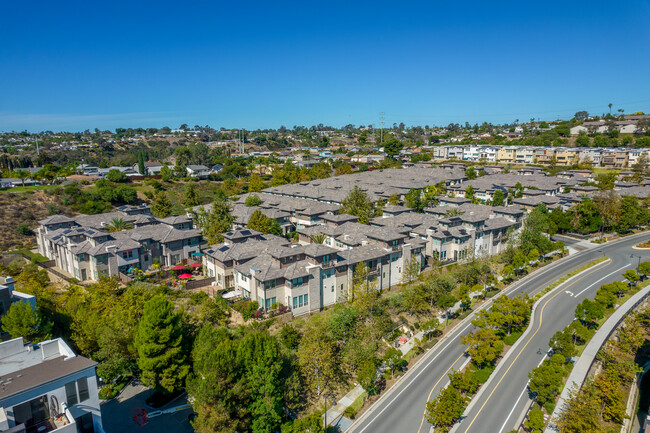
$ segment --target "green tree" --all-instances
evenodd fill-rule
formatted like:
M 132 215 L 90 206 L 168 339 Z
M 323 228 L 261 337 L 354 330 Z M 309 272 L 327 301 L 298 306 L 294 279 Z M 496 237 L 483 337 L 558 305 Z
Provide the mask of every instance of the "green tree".
M 321 324 L 310 322 L 304 333 L 299 347 L 297 353 L 297 360 L 308 392 L 315 396 L 318 400 L 327 395 L 331 396 L 333 392 L 337 390 L 340 382 L 343 378 L 343 374 L 340 368 L 341 364 L 339 353 L 336 343 L 328 334 Z
M 417 212 L 421 212 L 426 206 L 426 204 L 422 197 L 422 191 L 419 189 L 410 189 L 405 195 L 405 205 L 410 208 Z
M 635 286 L 640 277 L 639 276 L 635 271 L 630 269 L 631 270 L 628 270 L 623 273 L 623 277 L 627 279 L 628 281 L 630 286 Z
M 261 177 L 256 174 L 252 174 L 249 179 L 248 191 L 253 192 L 259 192 L 263 190 L 266 186 L 264 182 Z
M 139 174 L 144 175 L 145 173 L 145 157 L 144 152 L 140 151 L 137 156 L 138 158 L 138 170 Z
M 496 190 L 493 195 L 492 204 L 494 206 L 503 206 L 505 202 L 505 196 L 504 192 L 500 190 Z
M 544 414 L 541 409 L 535 408 L 529 412 L 528 416 L 528 420 L 524 422 L 525 428 L 531 433 L 542 433 L 546 425 L 544 418 Z
M 392 137 L 383 143 L 384 151 L 388 156 L 392 158 L 400 153 L 403 147 L 403 143 L 395 138 Z
M 196 186 L 194 182 L 188 182 L 185 187 L 185 193 L 183 201 L 186 208 L 191 208 L 199 204 L 199 198 L 196 190 Z
M 391 378 L 393 377 L 395 370 L 401 371 L 405 367 L 406 361 L 402 357 L 402 352 L 399 350 L 392 347 L 387 349 L 384 355 L 384 362 L 389 368 L 391 372 Z
M 359 218 L 359 223 L 365 224 L 369 224 L 370 219 L 374 217 L 374 207 L 368 195 L 357 186 L 355 186 L 353 190 L 343 200 L 339 210 L 339 214 L 348 214 L 356 216 Z
M 6 314 L 2 318 L 2 330 L 7 333 L 13 338 L 23 337 L 23 340 L 35 343 L 51 338 L 50 335 L 51 324 L 42 318 L 38 310 L 28 303 L 24 302 L 13 302 Z
M 644 261 L 639 264 L 637 268 L 637 272 L 642 276 L 646 276 L 650 275 L 650 261 Z
M 400 203 L 399 195 L 397 193 L 393 193 L 388 199 L 388 204 L 391 205 L 399 205 Z
M 568 359 L 576 355 L 577 351 L 575 346 L 573 343 L 573 338 L 570 332 L 569 333 L 566 329 L 561 331 L 556 332 L 549 341 L 549 345 L 555 354 L 559 354 L 563 356 Z
M 31 176 L 30 175 L 29 171 L 21 169 L 19 169 L 15 171 L 16 176 L 21 180 L 21 185 L 24 186 L 25 184 L 25 179 L 29 178 Z
M 525 220 L 520 236 L 520 242 L 522 253 L 526 255 L 534 248 L 543 254 L 549 252 L 553 249 L 553 242 L 548 238 L 549 222 L 545 206 L 541 205 L 531 211 Z
M 477 173 L 474 167 L 470 167 L 465 170 L 465 175 L 467 176 L 468 180 L 472 180 L 477 178 Z
M 472 358 L 472 361 L 478 366 L 482 366 L 488 364 L 493 363 L 502 352 L 504 344 L 493 329 L 485 328 L 480 328 L 475 331 L 465 336 L 461 337 L 461 343 L 469 346 L 467 351 Z
M 483 310 L 478 313 L 476 319 L 471 322 L 476 326 L 484 328 L 489 327 L 504 332 L 509 336 L 513 326 L 520 327 L 526 323 L 530 315 L 530 300 L 527 295 L 520 295 L 513 298 L 503 295 L 495 299 L 492 306 L 489 310 Z
M 532 249 L 528 254 L 527 260 L 530 262 L 536 261 L 539 259 L 540 255 L 539 251 L 536 249 Z
M 125 221 L 122 217 L 116 217 L 111 219 L 110 223 L 105 227 L 108 232 L 118 232 L 123 230 L 127 230 L 131 228 L 132 228 L 132 224 Z
M 128 181 L 128 178 L 125 173 L 124 173 L 117 169 L 110 169 L 106 175 L 106 179 L 111 182 L 123 183 Z
M 152 215 L 159 218 L 165 218 L 171 215 L 172 211 L 172 204 L 167 195 L 163 190 L 155 194 L 154 200 L 151 207 Z
M 420 273 L 421 265 L 420 261 L 417 255 L 413 254 L 406 262 L 402 276 L 401 281 L 402 284 L 407 284 L 415 280 L 419 277 Z
M 575 317 L 586 326 L 589 328 L 596 326 L 598 320 L 604 318 L 604 310 L 602 305 L 598 302 L 586 299 L 576 307 L 575 313 Z
M 554 401 L 556 396 L 560 393 L 563 387 L 564 367 L 565 360 L 563 356 L 559 355 L 555 355 L 550 359 L 545 361 L 539 366 L 533 369 L 528 375 L 530 380 L 528 386 L 530 391 L 536 395 L 536 401 L 542 406 L 550 401 Z
M 209 244 L 215 244 L 223 241 L 222 233 L 229 231 L 235 219 L 231 212 L 230 204 L 225 199 L 216 199 L 208 212 L 202 206 L 197 213 L 197 225 L 202 231 L 203 235 Z
M 259 196 L 255 194 L 251 194 L 246 198 L 245 203 L 245 205 L 249 207 L 259 206 L 262 202 Z
M 156 295 L 144 304 L 144 313 L 140 321 L 135 338 L 135 346 L 139 355 L 138 365 L 142 372 L 142 382 L 163 393 L 170 393 L 182 387 L 189 370 L 183 343 L 183 335 L 180 323 L 180 316 L 174 313 L 174 305 L 162 295 Z
M 584 343 L 590 338 L 590 330 L 586 327 L 579 321 L 574 321 L 565 328 L 565 332 L 568 332 L 572 337 L 574 346 L 577 342 Z
M 472 200 L 475 198 L 474 193 L 475 195 L 475 191 L 473 187 L 474 186 L 469 185 L 465 190 L 465 195 L 464 193 L 465 198 Z
M 510 279 L 514 277 L 514 267 L 511 265 L 507 265 L 503 267 L 501 274 L 504 279 Z
M 451 428 L 460 418 L 464 412 L 467 400 L 456 388 L 449 386 L 441 391 L 436 398 L 426 403 L 426 412 L 425 416 L 428 422 L 444 432 L 448 432 Z
M 269 218 L 263 214 L 261 210 L 257 209 L 251 215 L 248 222 L 247 227 L 261 232 L 267 234 L 269 233 L 277 235 L 282 235 L 282 229 L 278 222 L 274 218 Z
M 353 170 L 349 163 L 343 163 L 337 166 L 335 170 L 334 175 L 337 176 L 348 174 L 352 174 Z
M 520 270 L 526 267 L 527 263 L 528 262 L 526 257 L 521 251 L 517 251 L 513 257 L 512 262 L 513 267 L 517 270 Z

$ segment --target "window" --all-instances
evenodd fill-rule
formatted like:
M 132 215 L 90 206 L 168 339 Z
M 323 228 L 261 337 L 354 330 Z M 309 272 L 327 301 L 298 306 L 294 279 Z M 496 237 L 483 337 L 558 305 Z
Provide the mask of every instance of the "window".
M 331 292 L 333 293 L 335 288 L 333 284 L 331 287 Z
M 276 287 L 276 280 L 273 280 L 269 281 L 265 281 L 264 284 L 264 288 L 267 289 L 271 289 Z
M 69 382 L 65 384 L 65 388 L 67 404 L 70 407 L 77 404 L 78 402 L 75 382 L 73 381 L 74 382 Z
M 308 303 L 308 296 L 306 293 L 305 295 L 301 295 L 297 297 L 293 297 L 293 307 L 294 309 L 302 307 L 307 305 Z
M 14 418 L 16 425 L 23 424 L 27 427 L 30 427 L 43 421 L 49 418 L 49 412 L 47 400 L 47 395 L 42 396 L 21 404 L 13 407 Z
M 329 264 L 330 260 L 330 256 L 328 255 L 324 256 L 323 257 L 323 263 L 325 264 Z
M 80 433 L 94 433 L 94 429 L 93 422 L 92 413 L 87 413 L 79 417 L 75 418 L 75 422 L 77 423 L 77 431 Z
M 146 254 L 144 256 L 144 260 L 146 263 L 149 259 L 149 256 L 150 255 Z
M 123 251 L 123 258 L 128 259 L 133 258 L 133 250 Z
M 84 377 L 77 380 L 77 384 L 79 395 L 79 401 L 82 402 L 89 399 L 90 398 L 88 384 L 87 377 Z

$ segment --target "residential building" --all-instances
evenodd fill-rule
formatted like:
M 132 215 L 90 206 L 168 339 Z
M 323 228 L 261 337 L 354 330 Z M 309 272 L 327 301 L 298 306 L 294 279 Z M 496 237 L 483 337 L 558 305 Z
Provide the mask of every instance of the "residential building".
M 87 358 L 76 355 L 64 341 L 59 338 L 42 342 L 37 344 L 25 343 L 20 337 L 0 343 L 0 376 L 2 383 L 0 390 L 0 431 L 13 432 L 102 433 L 102 420 L 95 369 L 97 363 Z
M 98 280 L 100 276 L 114 276 L 120 273 L 127 273 L 131 268 L 146 271 L 155 263 L 165 266 L 173 266 L 189 259 L 198 252 L 204 242 L 201 233 L 193 227 L 192 220 L 186 216 L 175 216 L 162 219 L 151 216 L 149 206 L 122 206 L 118 211 L 95 215 L 81 215 L 73 217 L 54 215 L 40 221 L 36 233 L 39 253 L 55 261 L 58 268 L 80 280 Z M 115 232 L 108 231 L 114 218 L 120 218 L 128 225 L 127 229 Z

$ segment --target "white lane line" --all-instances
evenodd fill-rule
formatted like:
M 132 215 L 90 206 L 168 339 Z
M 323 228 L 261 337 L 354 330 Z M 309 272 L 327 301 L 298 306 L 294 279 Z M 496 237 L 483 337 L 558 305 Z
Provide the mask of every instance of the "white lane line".
M 525 386 L 523 391 L 522 392 L 506 418 L 503 424 L 498 433 L 502 433 L 505 428 L 507 423 L 509 419 L 512 415 L 515 409 L 524 395 L 528 389 L 528 385 L 530 381 L 528 381 Z M 543 363 L 546 358 L 547 354 L 547 352 L 537 366 L 538 367 Z
M 574 294 L 570 291 L 566 290 L 565 293 L 566 293 L 570 296 L 572 297 Z
M 455 342 L 455 338 L 449 341 L 424 367 L 422 367 L 415 377 L 388 403 L 384 407 L 381 411 L 375 415 L 371 420 L 369 420 L 365 427 L 357 433 L 362 433 L 390 406 L 394 403 L 397 399 L 409 386 L 413 384 L 418 377 L 428 368 L 430 364 L 438 358 L 445 350 L 449 345 Z M 470 323 L 458 333 L 458 336 L 462 335 L 471 325 Z
M 628 264 L 610 273 L 598 280 L 575 295 L 574 296 L 574 297 L 578 297 L 587 290 L 597 284 L 601 281 L 627 267 L 632 266 L 631 264 Z

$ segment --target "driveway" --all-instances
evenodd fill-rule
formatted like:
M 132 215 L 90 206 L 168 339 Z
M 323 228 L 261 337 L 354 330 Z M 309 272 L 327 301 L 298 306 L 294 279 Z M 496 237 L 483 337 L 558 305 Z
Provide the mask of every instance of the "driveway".
M 146 406 L 146 400 L 150 395 L 152 391 L 138 380 L 134 379 L 127 385 L 117 397 L 109 401 L 102 402 L 101 406 L 103 426 L 106 433 L 146 433 L 150 432 L 183 433 L 190 433 L 194 431 L 187 417 L 193 412 L 191 408 L 181 410 L 175 413 L 159 415 L 150 419 L 148 424 L 142 427 L 136 424 L 132 417 L 132 410 L 137 407 L 145 408 L 149 414 L 155 409 Z M 186 404 L 188 395 L 184 394 L 161 409 L 163 410 Z

